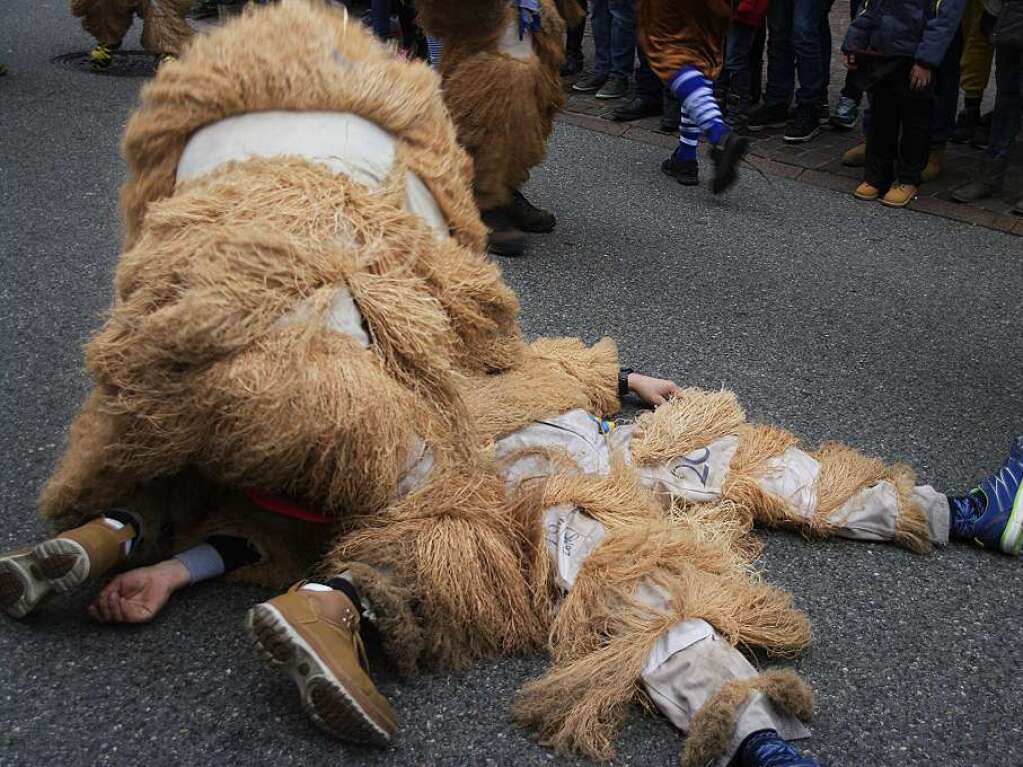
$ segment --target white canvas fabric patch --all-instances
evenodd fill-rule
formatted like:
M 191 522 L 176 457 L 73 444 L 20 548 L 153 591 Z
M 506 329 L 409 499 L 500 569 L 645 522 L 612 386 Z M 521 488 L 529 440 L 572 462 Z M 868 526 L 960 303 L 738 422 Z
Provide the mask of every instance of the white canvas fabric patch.
M 570 591 L 585 560 L 597 547 L 606 535 L 606 531 L 603 525 L 570 505 L 559 505 L 547 508 L 544 515 L 545 537 L 549 552 L 554 559 L 557 575 L 556 582 L 563 591 Z
M 764 490 L 785 500 L 788 506 L 806 518 L 812 517 L 817 507 L 816 483 L 820 469 L 820 464 L 805 452 L 797 448 L 789 448 L 781 455 L 769 459 L 761 476 L 757 478 L 757 484 Z

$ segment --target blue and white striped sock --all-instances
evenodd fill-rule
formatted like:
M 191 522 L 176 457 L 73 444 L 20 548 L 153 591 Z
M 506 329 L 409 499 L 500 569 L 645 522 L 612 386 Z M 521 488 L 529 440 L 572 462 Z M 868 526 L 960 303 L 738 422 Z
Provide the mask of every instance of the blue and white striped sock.
M 427 40 L 429 62 L 435 69 L 438 65 L 443 51 L 443 45 L 440 40 L 428 35 Z
M 712 85 L 698 68 L 686 65 L 671 80 L 670 89 L 682 104 L 682 113 L 691 123 L 695 123 L 713 145 L 718 144 L 728 130 L 713 94 Z
M 680 130 L 679 143 L 675 153 L 675 159 L 680 162 L 693 161 L 697 160 L 697 151 L 700 134 L 699 126 L 694 123 L 683 113 L 680 125 Z

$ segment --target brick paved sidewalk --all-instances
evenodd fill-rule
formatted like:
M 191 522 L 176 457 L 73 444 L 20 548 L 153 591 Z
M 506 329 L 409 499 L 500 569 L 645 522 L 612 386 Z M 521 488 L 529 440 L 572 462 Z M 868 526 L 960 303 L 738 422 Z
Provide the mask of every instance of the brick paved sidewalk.
M 919 197 L 909 206 L 915 210 L 1023 236 L 1023 216 L 1011 214 L 1012 205 L 1023 193 L 1023 155 L 1018 144 L 1002 195 L 970 204 L 957 203 L 951 199 L 952 192 L 969 181 L 984 153 L 980 149 L 949 143 L 946 148 L 944 170 L 937 179 L 922 186 Z M 782 141 L 780 128 L 755 134 L 749 161 L 766 173 L 795 179 L 816 186 L 851 194 L 862 176 L 862 169 L 844 167 L 840 160 L 843 153 L 862 139 L 859 128 L 842 133 L 823 126 L 820 135 L 808 143 L 789 145 Z M 604 101 L 570 91 L 572 79 L 565 79 L 567 103 L 559 121 L 616 136 L 673 149 L 677 140 L 677 136 L 659 131 L 659 118 L 649 118 L 628 123 L 618 123 L 610 120 L 610 112 L 626 100 Z M 844 68 L 838 53 L 848 22 L 848 4 L 839 0 L 832 11 L 832 29 L 836 54 L 832 62 L 832 101 L 836 99 L 844 78 Z M 592 62 L 592 40 L 586 39 L 587 63 Z M 985 108 L 989 109 L 993 100 L 993 82 L 985 100 Z

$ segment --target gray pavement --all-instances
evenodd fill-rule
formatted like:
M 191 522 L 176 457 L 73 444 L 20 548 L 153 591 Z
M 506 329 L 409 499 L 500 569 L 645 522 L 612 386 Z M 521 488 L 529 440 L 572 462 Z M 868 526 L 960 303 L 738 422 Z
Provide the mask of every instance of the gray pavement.
M 662 150 L 560 125 L 547 164 L 535 173 L 528 192 L 561 216 L 556 233 L 535 239 L 530 257 L 503 263 L 507 278 L 520 293 L 528 333 L 617 337 L 627 364 L 686 383 L 735 388 L 754 417 L 784 425 L 812 440 L 837 439 L 914 466 L 940 488 L 963 489 L 1000 462 L 1011 437 L 1023 425 L 1023 353 L 1018 320 L 1023 289 L 1020 239 L 905 211 L 892 211 L 798 184 L 748 173 L 732 195 L 714 200 L 705 189 L 685 190 L 658 174 Z M 210 583 L 180 596 L 153 625 L 125 630 L 92 625 L 83 613 L 89 594 L 53 602 L 31 621 L 0 621 L 0 764 L 167 764 L 538 765 L 558 761 L 508 720 L 506 707 L 520 683 L 543 670 L 543 659 L 505 659 L 459 674 L 436 674 L 404 684 L 388 676 L 382 685 L 403 719 L 400 741 L 383 753 L 342 747 L 325 739 L 303 716 L 288 682 L 265 669 L 240 628 L 245 609 L 266 595 L 259 590 Z M 59 0 L 9 0 L 0 7 L 0 56 L 13 70 L 0 85 L 0 548 L 34 539 L 41 532 L 32 501 L 58 454 L 63 430 L 85 390 L 79 344 L 101 323 L 118 248 L 116 190 L 122 173 L 116 143 L 141 81 L 72 73 L 49 63 L 50 56 L 89 46 Z M 809 748 L 829 765 L 922 765 L 1016 767 L 1023 763 L 1020 710 L 1023 564 L 956 544 L 928 558 L 876 545 L 804 541 L 790 534 L 767 534 L 766 577 L 790 589 L 815 624 L 815 647 L 794 665 L 817 687 L 820 709 Z M 664 721 L 635 712 L 627 725 L 616 764 L 675 765 L 681 740 Z

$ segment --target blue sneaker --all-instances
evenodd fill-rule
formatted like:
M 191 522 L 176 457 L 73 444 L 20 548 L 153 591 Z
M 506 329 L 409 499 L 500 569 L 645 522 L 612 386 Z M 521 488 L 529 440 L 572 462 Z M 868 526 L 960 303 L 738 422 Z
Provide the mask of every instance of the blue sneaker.
M 1018 436 L 1012 446 L 1008 457 L 998 472 L 985 479 L 979 486 L 964 496 L 950 498 L 952 534 L 958 538 L 973 539 L 984 548 L 996 549 L 1013 556 L 1018 556 L 1023 546 L 1023 464 L 1023 436 Z
M 733 763 L 737 767 L 822 767 L 815 759 L 801 755 L 794 747 L 780 737 L 776 730 L 768 729 L 753 733 L 744 740 Z

